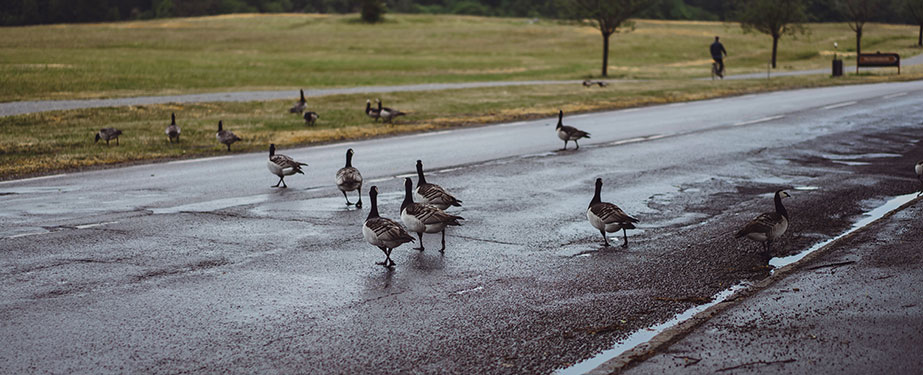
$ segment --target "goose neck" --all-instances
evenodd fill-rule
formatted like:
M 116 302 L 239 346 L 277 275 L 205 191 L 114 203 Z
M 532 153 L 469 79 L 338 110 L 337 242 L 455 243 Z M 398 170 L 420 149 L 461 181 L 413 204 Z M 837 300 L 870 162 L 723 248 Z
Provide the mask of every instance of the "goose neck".
M 781 199 L 780 193 L 776 193 L 775 196 L 774 200 L 776 212 L 782 216 L 787 220 L 789 220 L 789 216 L 787 211 L 782 202 L 782 197 Z

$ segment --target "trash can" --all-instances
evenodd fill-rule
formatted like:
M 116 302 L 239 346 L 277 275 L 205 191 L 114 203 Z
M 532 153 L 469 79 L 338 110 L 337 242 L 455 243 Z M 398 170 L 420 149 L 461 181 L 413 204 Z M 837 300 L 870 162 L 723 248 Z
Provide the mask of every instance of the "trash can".
M 835 59 L 834 61 L 833 59 L 832 70 L 832 76 L 834 77 L 838 77 L 843 75 L 843 60 L 839 59 Z

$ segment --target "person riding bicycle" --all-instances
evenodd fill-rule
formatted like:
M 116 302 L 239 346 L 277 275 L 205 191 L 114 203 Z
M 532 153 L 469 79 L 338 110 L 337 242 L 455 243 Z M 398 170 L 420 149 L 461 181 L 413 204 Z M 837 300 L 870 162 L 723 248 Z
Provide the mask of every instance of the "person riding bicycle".
M 724 68 L 723 57 L 727 55 L 727 53 L 723 45 L 719 41 L 719 37 L 715 35 L 715 41 L 711 44 L 710 48 L 710 52 L 713 59 L 718 65 L 718 75 L 723 78 L 724 72 Z

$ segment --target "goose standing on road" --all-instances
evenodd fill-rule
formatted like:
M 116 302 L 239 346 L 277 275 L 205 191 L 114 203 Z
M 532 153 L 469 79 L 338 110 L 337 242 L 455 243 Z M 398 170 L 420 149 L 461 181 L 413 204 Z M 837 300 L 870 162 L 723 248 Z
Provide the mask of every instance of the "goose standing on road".
M 559 138 L 565 141 L 564 148 L 561 150 L 566 150 L 567 143 L 570 141 L 574 141 L 577 146 L 576 149 L 579 149 L 579 145 L 577 141 L 582 138 L 590 138 L 590 134 L 586 132 L 582 131 L 570 126 L 563 125 L 563 111 L 559 109 L 559 117 L 558 122 L 556 127 L 556 131 Z
M 444 253 L 445 247 L 445 230 L 446 226 L 457 226 L 461 225 L 457 220 L 463 220 L 462 217 L 449 214 L 438 208 L 432 205 L 417 203 L 413 202 L 413 184 L 411 178 L 405 178 L 405 198 L 401 206 L 401 220 L 410 232 L 416 232 L 421 242 L 417 250 L 423 251 L 424 247 L 422 237 L 423 233 L 435 233 L 442 232 L 442 245 L 440 252 Z
M 373 108 L 372 109 L 370 100 L 367 99 L 367 103 L 366 105 L 365 112 L 368 117 L 372 118 L 377 122 L 379 121 L 380 117 L 380 109 Z
M 307 108 L 306 101 L 303 90 L 300 90 L 300 97 L 299 101 L 296 102 L 292 108 L 290 108 L 290 113 L 300 113 L 304 112 Z
M 267 166 L 270 172 L 280 177 L 279 183 L 270 187 L 279 187 L 280 183 L 282 188 L 287 188 L 287 186 L 284 182 L 284 176 L 292 175 L 296 173 L 303 174 L 302 166 L 307 166 L 308 164 L 295 161 L 290 157 L 280 154 L 275 154 L 275 145 L 271 143 L 269 151 L 269 159 L 267 162 Z
M 171 124 L 166 128 L 165 132 L 168 137 L 169 142 L 172 143 L 174 138 L 179 142 L 180 130 L 179 126 L 176 123 L 175 117 L 175 113 L 171 113 Z
M 416 166 L 418 177 L 418 181 L 417 186 L 414 192 L 415 199 L 419 200 L 421 203 L 433 205 L 440 209 L 444 210 L 451 206 L 461 207 L 462 201 L 457 199 L 446 191 L 440 186 L 435 184 L 427 183 L 423 171 L 423 165 L 421 160 L 417 160 Z
M 758 216 L 746 224 L 741 230 L 736 233 L 735 238 L 746 237 L 754 241 L 763 243 L 766 254 L 770 253 L 772 242 L 780 237 L 786 231 L 789 224 L 789 215 L 781 200 L 790 196 L 785 190 L 777 190 L 774 196 L 775 212 L 763 213 Z
M 601 190 L 603 183 L 601 178 L 597 178 L 595 186 L 595 193 L 589 205 L 586 213 L 588 220 L 593 227 L 599 230 L 604 239 L 604 243 L 606 247 L 610 247 L 606 233 L 616 232 L 622 229 L 624 241 L 621 247 L 625 248 L 628 246 L 627 233 L 626 229 L 637 229 L 633 224 L 640 221 L 628 215 L 616 205 L 611 203 L 601 201 Z
M 398 111 L 388 107 L 382 107 L 382 103 L 380 99 L 377 99 L 379 116 L 386 121 L 393 124 L 393 119 L 397 117 L 406 115 L 404 112 Z
M 305 124 L 308 125 L 314 126 L 319 116 L 316 112 L 312 111 L 309 111 L 304 113 L 303 117 L 305 121 Z
M 350 191 L 357 190 L 359 195 L 359 199 L 355 206 L 362 209 L 361 190 L 363 180 L 359 171 L 353 167 L 351 163 L 354 152 L 353 149 L 348 149 L 346 155 L 346 162 L 345 166 L 337 171 L 336 176 L 336 184 L 338 188 L 343 194 L 346 199 L 347 206 L 353 205 L 349 200 L 346 193 Z
M 915 164 L 915 172 L 918 177 L 918 179 L 921 183 L 921 190 L 918 196 L 923 195 L 923 160 L 920 161 Z
M 106 141 L 107 146 L 109 146 L 109 140 L 115 139 L 119 146 L 119 137 L 122 133 L 122 131 L 118 129 L 109 127 L 111 128 L 104 128 L 100 129 L 98 133 L 95 135 L 95 139 L 94 143 L 96 143 L 101 139 Z
M 229 130 L 224 130 L 222 121 L 219 121 L 218 128 L 216 135 L 216 139 L 221 143 L 227 145 L 227 151 L 231 151 L 230 145 L 234 143 L 241 140 L 241 139 Z
M 386 267 L 390 267 L 395 264 L 390 257 L 392 250 L 404 243 L 413 242 L 414 239 L 401 225 L 394 221 L 380 216 L 377 205 L 377 199 L 378 191 L 377 186 L 372 186 L 369 193 L 371 204 L 371 209 L 362 229 L 363 235 L 368 243 L 381 249 L 386 256 L 386 261 L 377 263 Z

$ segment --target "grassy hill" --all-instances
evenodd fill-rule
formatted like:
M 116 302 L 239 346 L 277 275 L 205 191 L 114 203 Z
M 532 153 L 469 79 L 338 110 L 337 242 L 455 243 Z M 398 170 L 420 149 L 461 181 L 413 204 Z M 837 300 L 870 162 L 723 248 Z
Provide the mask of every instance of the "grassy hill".
M 600 74 L 601 37 L 592 27 L 554 21 L 461 16 L 389 15 L 387 23 L 371 25 L 356 22 L 357 15 L 237 14 L 209 17 L 110 23 L 0 28 L 0 101 L 89 98 L 220 91 L 472 81 L 544 79 L 579 79 Z M 710 61 L 706 50 L 714 35 L 721 35 L 730 54 L 727 63 L 730 74 L 763 71 L 769 56 L 770 38 L 759 34 L 743 34 L 736 24 L 713 22 L 652 21 L 639 20 L 635 32 L 615 35 L 612 44 L 610 75 L 614 78 L 673 79 L 707 75 Z M 783 39 L 780 46 L 780 70 L 828 67 L 834 41 L 848 52 L 854 36 L 845 24 L 811 24 L 811 35 Z M 921 52 L 912 47 L 916 34 L 915 27 L 873 24 L 867 27 L 863 49 L 898 52 L 906 56 Z

